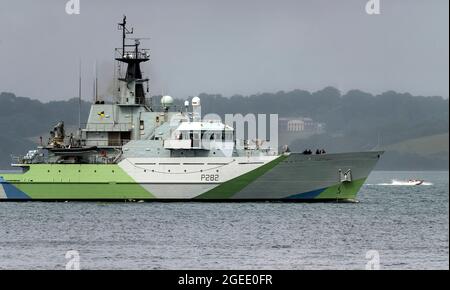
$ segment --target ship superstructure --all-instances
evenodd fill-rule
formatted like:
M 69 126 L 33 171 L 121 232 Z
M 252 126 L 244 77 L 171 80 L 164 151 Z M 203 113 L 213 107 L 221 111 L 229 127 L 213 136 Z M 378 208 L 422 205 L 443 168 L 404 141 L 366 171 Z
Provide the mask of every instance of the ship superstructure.
M 354 200 L 359 189 L 383 152 L 367 152 L 334 154 L 306 155 L 264 146 L 259 140 L 237 140 L 234 128 L 218 120 L 203 120 L 201 114 L 201 100 L 196 96 L 181 107 L 174 106 L 174 98 L 162 95 L 158 105 L 149 96 L 149 79 L 143 76 L 141 64 L 150 60 L 149 50 L 140 48 L 140 40 L 126 37 L 134 31 L 127 28 L 126 16 L 119 25 L 122 35 L 122 47 L 115 50 L 115 60 L 127 70 L 118 72 L 117 93 L 112 103 L 106 103 L 96 97 L 91 107 L 86 125 L 75 134 L 66 134 L 63 122 L 59 122 L 53 129 L 47 144 L 30 151 L 24 156 L 15 159 L 13 165 L 22 169 L 22 173 L 0 174 L 0 200 L 204 200 Z

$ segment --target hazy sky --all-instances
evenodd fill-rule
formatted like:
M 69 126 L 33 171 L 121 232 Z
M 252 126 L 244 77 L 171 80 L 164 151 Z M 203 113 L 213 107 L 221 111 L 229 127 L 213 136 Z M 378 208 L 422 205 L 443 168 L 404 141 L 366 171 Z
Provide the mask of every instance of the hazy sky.
M 331 85 L 345 92 L 350 89 L 359 89 L 374 93 L 392 90 L 420 95 L 439 95 L 449 97 L 449 57 L 449 0 L 381 0 L 381 15 L 368 15 L 365 11 L 366 0 L 178 0 L 81 0 L 81 15 L 67 15 L 65 11 L 66 0 L 0 0 L 0 91 L 7 91 L 41 100 L 66 99 L 77 96 L 78 62 L 83 59 L 83 98 L 92 99 L 93 62 L 98 61 L 101 94 L 105 94 L 113 76 L 113 50 L 120 45 L 121 35 L 117 28 L 123 14 L 127 15 L 129 23 L 135 28 L 135 37 L 151 37 L 143 43 L 151 49 L 152 61 L 143 67 L 145 72 L 151 73 L 152 94 L 169 94 L 179 99 L 202 92 L 229 95 L 298 89 L 315 90 Z

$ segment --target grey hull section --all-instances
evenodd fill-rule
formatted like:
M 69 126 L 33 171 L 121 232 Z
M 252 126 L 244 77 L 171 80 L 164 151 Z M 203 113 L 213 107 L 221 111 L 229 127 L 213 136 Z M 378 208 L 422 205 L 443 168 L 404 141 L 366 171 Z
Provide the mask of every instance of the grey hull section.
M 383 152 L 359 152 L 355 153 L 346 153 L 315 155 L 305 155 L 298 153 L 292 153 L 284 160 L 275 167 L 253 182 L 232 197 L 235 199 L 282 199 L 287 197 L 315 192 L 337 185 L 341 183 L 341 177 L 340 172 L 346 172 L 351 169 L 352 180 L 365 180 L 373 169 Z

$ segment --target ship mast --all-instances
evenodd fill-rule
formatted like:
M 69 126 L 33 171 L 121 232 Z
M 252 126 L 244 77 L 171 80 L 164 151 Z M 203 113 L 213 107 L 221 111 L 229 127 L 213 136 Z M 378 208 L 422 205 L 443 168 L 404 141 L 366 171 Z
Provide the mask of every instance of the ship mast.
M 139 48 L 141 39 L 137 38 L 131 39 L 127 38 L 127 34 L 133 34 L 134 31 L 132 27 L 130 31 L 127 27 L 126 15 L 123 20 L 119 25 L 119 30 L 122 30 L 122 48 L 117 48 L 115 60 L 120 62 L 125 63 L 127 67 L 125 76 L 121 76 L 119 71 L 119 104 L 126 105 L 151 106 L 151 102 L 147 102 L 144 89 L 144 83 L 147 83 L 147 92 L 148 90 L 148 78 L 143 78 L 140 63 L 149 61 L 149 50 Z M 134 40 L 134 44 L 129 44 L 127 40 Z

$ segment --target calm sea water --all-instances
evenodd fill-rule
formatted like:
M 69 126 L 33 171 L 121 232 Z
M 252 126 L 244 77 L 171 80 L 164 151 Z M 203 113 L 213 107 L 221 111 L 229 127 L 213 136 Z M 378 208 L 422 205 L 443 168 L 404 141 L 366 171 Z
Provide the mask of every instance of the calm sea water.
M 65 255 L 68 250 L 78 250 L 80 257 L 80 268 L 85 269 L 338 269 L 364 269 L 368 261 L 365 254 L 370 250 L 378 250 L 381 269 L 449 269 L 449 185 L 448 172 L 373 172 L 359 196 L 360 203 L 315 203 L 311 204 L 265 203 L 111 203 L 95 202 L 47 203 L 39 202 L 17 203 L 0 203 L 0 269 L 64 269 L 67 262 Z M 411 178 L 425 179 L 428 183 L 421 186 L 408 186 L 401 182 Z

